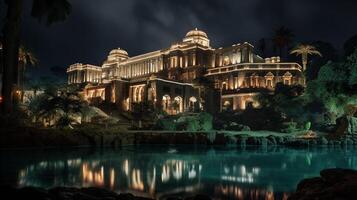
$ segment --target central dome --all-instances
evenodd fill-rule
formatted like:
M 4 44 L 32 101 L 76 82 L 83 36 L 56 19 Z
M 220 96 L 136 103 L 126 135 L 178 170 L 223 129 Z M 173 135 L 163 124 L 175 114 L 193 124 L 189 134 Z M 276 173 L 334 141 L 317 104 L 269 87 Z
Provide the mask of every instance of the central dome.
M 193 30 L 189 31 L 186 35 L 186 37 L 190 37 L 195 36 L 204 37 L 208 39 L 208 38 L 207 34 L 203 31 L 199 30 L 196 28 Z
M 124 50 L 120 48 L 115 49 L 111 50 L 108 56 L 108 59 L 106 60 L 111 61 L 120 60 L 124 60 L 128 58 L 129 58 L 127 51 Z
M 118 49 L 114 49 L 110 51 L 110 55 L 117 54 L 125 56 L 129 56 L 128 55 L 127 51 L 124 50 L 120 48 L 116 48 Z
M 204 31 L 198 30 L 196 27 L 195 29 L 188 32 L 183 40 L 183 42 L 193 43 L 203 45 L 201 46 L 209 47 L 209 40 L 207 35 Z

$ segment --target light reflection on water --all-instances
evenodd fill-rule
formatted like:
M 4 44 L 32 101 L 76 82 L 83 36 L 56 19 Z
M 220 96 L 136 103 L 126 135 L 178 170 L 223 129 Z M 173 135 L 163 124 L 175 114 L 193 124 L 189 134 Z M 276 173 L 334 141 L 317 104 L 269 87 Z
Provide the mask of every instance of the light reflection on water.
M 204 193 L 218 199 L 287 199 L 289 193 L 295 189 L 296 185 L 301 179 L 318 175 L 321 169 L 333 167 L 340 167 L 357 169 L 357 149 L 329 149 L 297 150 L 281 148 L 266 150 L 253 149 L 249 150 L 201 148 L 177 147 L 175 153 L 167 153 L 168 147 L 143 147 L 131 147 L 118 150 L 78 150 L 58 151 L 54 150 L 43 152 L 33 153 L 37 156 L 28 156 L 29 152 L 18 151 L 2 153 L 2 183 L 10 183 L 15 180 L 17 186 L 39 186 L 43 187 L 64 186 L 87 187 L 94 186 L 107 188 L 119 192 L 129 192 L 142 196 L 163 199 L 168 196 L 173 195 L 187 196 L 197 193 Z

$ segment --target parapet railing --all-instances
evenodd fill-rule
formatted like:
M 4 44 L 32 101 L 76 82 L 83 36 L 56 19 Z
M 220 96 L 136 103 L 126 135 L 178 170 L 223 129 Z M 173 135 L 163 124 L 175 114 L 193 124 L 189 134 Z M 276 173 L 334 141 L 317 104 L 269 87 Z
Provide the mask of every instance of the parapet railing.
M 246 63 L 242 64 L 236 64 L 218 67 L 207 69 L 207 73 L 204 75 L 206 76 L 218 74 L 231 72 L 234 71 L 263 70 L 295 70 L 302 71 L 302 67 L 299 64 L 295 63 Z

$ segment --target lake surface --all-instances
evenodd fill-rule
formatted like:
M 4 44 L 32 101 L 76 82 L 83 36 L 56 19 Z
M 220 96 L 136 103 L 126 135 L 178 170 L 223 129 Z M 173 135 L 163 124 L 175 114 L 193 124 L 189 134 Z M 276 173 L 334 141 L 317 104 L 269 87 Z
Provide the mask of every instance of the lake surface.
M 116 150 L 110 149 L 86 149 L 82 148 L 62 150 L 58 149 L 36 150 L 17 150 L 1 151 L 1 184 L 9 184 L 19 186 L 38 186 L 47 188 L 57 186 L 91 187 L 89 186 L 104 187 L 119 192 L 129 192 L 136 195 L 161 199 L 174 195 L 183 197 L 198 193 L 203 193 L 209 195 L 215 199 L 286 199 L 289 194 L 294 191 L 298 182 L 304 178 L 318 176 L 321 169 L 339 167 L 357 169 L 357 151 L 356 147 L 334 149 L 328 148 L 302 149 L 275 148 L 265 149 L 250 147 L 243 149 L 219 147 L 159 146 L 147 146 L 135 147 L 131 146 Z

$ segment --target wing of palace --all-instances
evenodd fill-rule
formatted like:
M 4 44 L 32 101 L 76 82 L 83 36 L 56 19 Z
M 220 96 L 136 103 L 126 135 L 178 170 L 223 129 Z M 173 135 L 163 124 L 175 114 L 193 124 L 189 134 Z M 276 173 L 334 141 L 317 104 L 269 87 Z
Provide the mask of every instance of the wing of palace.
M 223 48 L 212 48 L 206 32 L 195 29 L 188 32 L 182 41 L 172 44 L 169 48 L 130 57 L 126 51 L 120 48 L 112 50 L 101 66 L 77 63 L 69 66 L 67 70 L 68 78 L 68 84 L 83 84 L 83 95 L 86 100 L 93 103 L 107 102 L 116 104 L 119 109 L 132 110 L 135 103 L 145 103 L 170 114 L 175 114 L 188 111 L 203 110 L 210 112 L 217 112 L 225 109 L 242 110 L 250 103 L 254 106 L 260 106 L 254 97 L 262 91 L 273 91 L 277 83 L 281 82 L 288 85 L 299 84 L 304 85 L 304 79 L 302 73 L 302 68 L 298 63 L 282 62 L 279 57 L 263 58 L 254 53 L 254 47 L 246 42 Z

